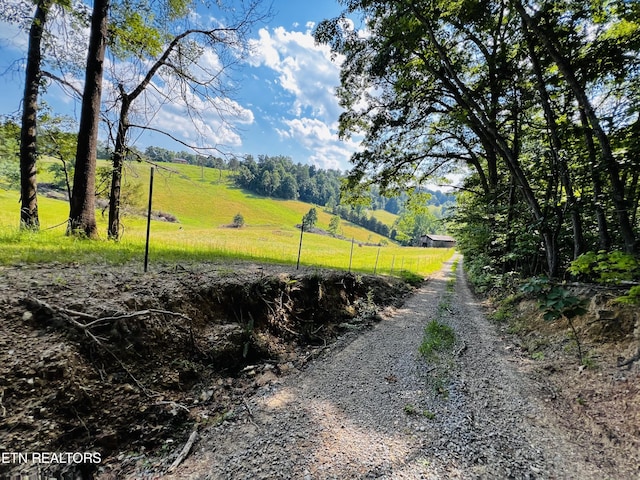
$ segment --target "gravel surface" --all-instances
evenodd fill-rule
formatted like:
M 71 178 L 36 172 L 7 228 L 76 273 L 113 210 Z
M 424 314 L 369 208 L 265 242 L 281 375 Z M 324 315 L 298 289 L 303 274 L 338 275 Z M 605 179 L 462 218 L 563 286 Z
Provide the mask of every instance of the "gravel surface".
M 469 291 L 460 267 L 452 274 L 453 258 L 438 275 L 433 276 L 402 308 L 364 334 L 345 337 L 303 370 L 261 387 L 225 423 L 203 429 L 192 453 L 168 478 L 219 479 L 446 479 L 450 478 L 581 479 L 632 478 L 599 464 L 600 453 L 588 445 L 574 443 L 570 432 L 560 424 L 546 404 L 539 384 L 528 375 L 528 360 L 512 352 L 512 347 L 484 317 L 477 299 Z M 418 355 L 425 325 L 433 319 L 449 324 L 457 333 L 454 348 L 430 362 Z

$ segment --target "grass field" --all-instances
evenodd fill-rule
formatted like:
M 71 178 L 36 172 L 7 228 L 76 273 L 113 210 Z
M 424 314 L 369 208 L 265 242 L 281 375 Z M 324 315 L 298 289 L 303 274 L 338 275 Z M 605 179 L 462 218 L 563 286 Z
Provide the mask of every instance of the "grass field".
M 152 221 L 149 262 L 212 261 L 226 259 L 239 259 L 290 264 L 296 264 L 300 242 L 300 231 L 296 226 L 312 205 L 301 202 L 270 199 L 250 194 L 230 185 L 227 172 L 193 166 L 170 164 L 171 171 L 157 170 L 154 176 L 153 210 L 170 213 L 178 217 L 179 223 Z M 0 191 L 0 265 L 41 262 L 101 262 L 110 263 L 143 262 L 146 220 L 142 215 L 127 215 L 122 218 L 123 232 L 120 242 L 103 240 L 91 241 L 67 237 L 65 233 L 68 202 L 39 196 L 40 233 L 19 232 L 19 195 L 17 191 Z M 384 239 L 378 235 L 342 220 L 340 232 L 348 241 L 324 235 L 304 233 L 300 261 L 302 265 L 335 268 L 370 273 L 399 273 L 402 269 L 425 276 L 439 268 L 442 262 L 451 256 L 453 250 L 400 247 L 391 243 L 385 246 L 376 246 Z M 127 182 L 139 185 L 140 197 L 137 202 L 141 211 L 146 202 L 150 169 L 144 165 L 127 170 Z M 331 216 L 317 206 L 319 228 L 327 229 Z M 242 214 L 247 224 L 241 229 L 227 227 L 238 212 Z M 97 212 L 100 235 L 106 237 L 106 218 Z M 38 180 L 48 181 L 44 173 Z

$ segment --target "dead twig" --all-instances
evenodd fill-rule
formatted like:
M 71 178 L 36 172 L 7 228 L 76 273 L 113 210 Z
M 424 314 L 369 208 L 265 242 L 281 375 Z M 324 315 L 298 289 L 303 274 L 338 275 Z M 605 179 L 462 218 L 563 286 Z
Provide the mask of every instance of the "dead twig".
M 189 455 L 190 451 L 194 444 L 197 438 L 197 426 L 190 435 L 186 443 L 178 456 L 171 465 L 168 470 L 168 472 L 174 471 L 186 458 Z
M 42 311 L 46 314 L 52 317 L 56 316 L 82 331 L 100 347 L 112 357 L 134 382 L 143 393 L 149 397 L 160 395 L 159 394 L 145 387 L 124 364 L 117 355 L 110 350 L 103 342 L 104 341 L 99 338 L 89 329 L 104 319 L 97 319 L 90 323 L 84 324 L 72 318 L 69 314 L 79 314 L 84 318 L 97 318 L 81 312 L 77 312 L 59 307 L 54 307 L 43 301 L 32 298 L 28 298 L 23 300 L 29 309 L 37 312 Z M 184 316 L 181 313 L 176 315 Z M 160 312 L 165 313 L 165 311 L 157 311 Z M 151 312 L 152 310 L 146 311 Z
M 248 413 L 251 418 L 253 418 L 253 414 L 251 409 L 246 399 L 246 398 L 243 397 L 243 402 Z
M 184 410 L 188 413 L 191 413 L 190 412 L 189 408 L 184 405 L 181 404 L 173 401 L 159 401 L 153 404 L 157 406 L 164 405 L 169 405 L 175 408 L 179 408 Z

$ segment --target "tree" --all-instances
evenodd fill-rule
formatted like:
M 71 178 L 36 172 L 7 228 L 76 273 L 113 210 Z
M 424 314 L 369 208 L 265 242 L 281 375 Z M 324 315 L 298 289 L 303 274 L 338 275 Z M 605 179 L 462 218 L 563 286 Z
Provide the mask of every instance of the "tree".
M 333 236 L 337 235 L 338 230 L 340 226 L 340 217 L 336 215 L 333 215 L 330 220 L 328 230 Z
M 318 219 L 317 212 L 315 207 L 312 207 L 303 217 L 303 228 L 308 230 L 312 228 L 316 225 Z
M 21 198 L 20 224 L 21 228 L 39 230 L 36 171 L 37 152 L 36 143 L 38 96 L 41 80 L 41 44 L 48 13 L 53 0 L 37 0 L 36 8 L 29 32 L 29 42 L 25 75 L 25 85 L 23 99 L 23 107 L 20 148 Z
M 108 32 L 108 22 L 109 0 L 95 0 L 91 21 L 90 35 L 79 129 L 74 178 L 67 234 L 79 234 L 92 239 L 97 236 L 97 226 L 95 216 L 95 181 L 97 148 L 105 52 Z
M 141 128 L 150 128 L 143 125 L 132 125 L 129 117 L 134 103 L 148 88 L 157 77 L 162 77 L 165 85 L 170 77 L 177 83 L 176 87 L 195 117 L 203 99 L 214 109 L 219 109 L 221 118 L 225 118 L 222 108 L 232 110 L 232 105 L 220 106 L 227 93 L 224 82 L 224 72 L 231 62 L 236 62 L 247 50 L 246 34 L 264 15 L 258 9 L 259 2 L 254 1 L 244 10 L 233 14 L 239 16 L 215 28 L 190 28 L 173 37 L 164 47 L 161 43 L 164 33 L 159 27 L 153 24 L 153 16 L 144 18 L 125 4 L 125 9 L 114 47 L 115 51 L 129 55 L 134 51 L 141 70 L 148 69 L 141 74 L 142 80 L 128 91 L 122 82 L 118 83 L 119 112 L 117 122 L 114 152 L 112 157 L 113 169 L 109 209 L 108 238 L 118 239 L 120 219 L 120 201 L 123 164 L 127 154 L 129 129 L 134 126 Z M 188 12 L 189 0 L 166 2 L 170 20 L 184 15 Z M 205 62 L 199 62 L 200 56 L 207 50 L 216 54 L 220 61 L 214 68 L 208 68 Z M 274 180 L 265 187 L 270 195 L 278 188 L 279 183 Z M 143 45 L 145 48 L 132 49 L 130 45 Z M 227 50 L 236 52 L 233 57 L 228 56 Z M 194 99 L 188 101 L 189 95 L 185 92 L 190 92 Z M 230 58 L 225 65 L 224 58 Z
M 479 199 L 461 204 L 470 210 L 461 216 L 470 228 L 486 226 L 486 255 L 507 269 L 519 264 L 541 268 L 541 253 L 549 276 L 557 275 L 568 260 L 594 245 L 587 226 L 597 217 L 599 244 L 608 244 L 607 227 L 616 219 L 615 236 L 609 236 L 627 251 L 637 248 L 629 196 L 638 189 L 632 169 L 618 152 L 625 151 L 622 131 L 637 121 L 638 37 L 637 7 L 619 2 L 529 2 L 526 7 L 520 1 L 482 2 L 356 0 L 347 2 L 345 14 L 361 13 L 367 28 L 366 36 L 354 31 L 344 16 L 322 22 L 315 31 L 316 39 L 330 45 L 334 52 L 344 55 L 339 96 L 345 110 L 340 119 L 341 136 L 362 135 L 364 149 L 353 156 L 349 182 L 351 189 L 379 183 L 382 193 L 401 192 L 463 164 L 472 172 L 462 188 Z M 593 109 L 594 99 L 606 99 L 604 107 Z M 605 123 L 608 114 L 616 119 Z
M 242 214 L 238 213 L 234 216 L 233 220 L 232 225 L 235 228 L 240 228 L 244 226 L 245 224 L 245 220 Z

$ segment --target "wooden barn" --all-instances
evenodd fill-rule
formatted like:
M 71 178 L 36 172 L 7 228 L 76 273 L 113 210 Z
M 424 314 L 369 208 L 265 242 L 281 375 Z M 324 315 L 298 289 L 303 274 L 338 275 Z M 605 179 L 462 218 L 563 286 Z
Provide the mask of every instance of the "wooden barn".
M 420 246 L 424 247 L 437 248 L 454 248 L 456 245 L 456 240 L 452 237 L 444 235 L 438 235 L 429 234 L 420 236 Z

